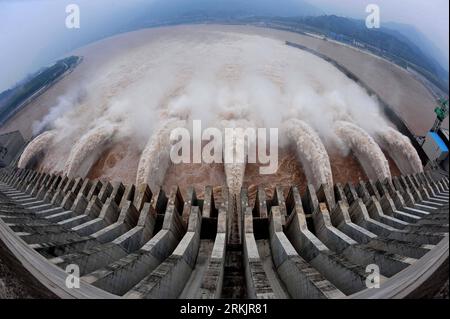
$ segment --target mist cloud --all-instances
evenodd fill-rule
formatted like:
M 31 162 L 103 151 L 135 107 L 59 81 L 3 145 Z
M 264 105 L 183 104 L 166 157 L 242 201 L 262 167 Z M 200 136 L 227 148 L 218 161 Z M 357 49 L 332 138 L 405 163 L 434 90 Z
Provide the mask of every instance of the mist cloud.
M 258 127 L 281 127 L 287 118 L 297 118 L 309 124 L 319 135 L 326 146 L 348 151 L 335 134 L 334 123 L 339 120 L 354 122 L 370 134 L 389 128 L 387 121 L 381 116 L 377 101 L 333 66 L 315 56 L 297 49 L 286 46 L 283 42 L 258 36 L 216 31 L 192 30 L 187 29 L 183 32 L 160 35 L 147 44 L 125 51 L 117 57 L 97 66 L 97 71 L 83 84 L 90 89 L 85 92 L 78 87 L 61 96 L 58 103 L 37 127 L 50 126 L 58 133 L 57 142 L 52 148 L 74 144 L 101 127 L 114 127 L 111 139 L 115 142 L 128 141 L 143 150 L 149 138 L 158 126 L 166 120 L 175 117 L 187 120 L 188 124 L 195 120 L 202 120 L 202 127 L 222 127 L 224 121 L 245 119 Z M 60 155 L 62 164 L 68 159 L 67 149 L 51 153 Z M 82 90 L 83 98 L 77 98 Z

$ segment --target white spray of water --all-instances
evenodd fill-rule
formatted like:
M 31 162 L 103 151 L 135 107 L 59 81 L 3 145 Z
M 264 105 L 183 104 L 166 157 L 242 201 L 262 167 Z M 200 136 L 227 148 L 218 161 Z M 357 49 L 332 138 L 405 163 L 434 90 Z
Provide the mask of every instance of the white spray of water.
M 248 147 L 249 147 L 247 139 L 237 135 L 238 131 L 233 130 L 230 139 L 231 145 L 227 145 L 224 142 L 223 149 L 223 153 L 224 159 L 233 159 L 232 162 L 226 161 L 224 163 L 224 168 L 227 185 L 231 194 L 234 195 L 239 195 L 244 179 L 246 166 L 248 159 Z M 240 128 L 244 129 L 249 128 L 255 128 L 253 122 L 245 119 L 224 119 L 224 114 L 221 115 L 220 125 L 224 131 L 225 128 Z M 230 116 L 229 112 L 225 117 Z
M 309 124 L 328 146 L 340 143 L 333 128 L 336 121 L 344 119 L 357 124 L 365 131 L 372 135 L 380 128 L 388 127 L 380 112 L 376 99 L 369 96 L 365 91 L 330 64 L 311 54 L 286 46 L 284 42 L 262 36 L 218 30 L 213 26 L 190 26 L 175 28 L 144 30 L 106 40 L 95 45 L 95 50 L 101 51 L 102 60 L 90 59 L 89 51 L 83 53 L 86 69 L 96 70 L 86 80 L 86 96 L 62 115 L 56 110 L 58 117 L 53 123 L 58 135 L 58 144 L 52 143 L 53 154 L 57 154 L 59 162 L 67 162 L 67 151 L 58 152 L 63 145 L 70 145 L 81 139 L 87 138 L 85 133 L 99 127 L 116 126 L 113 142 L 135 143 L 136 148 L 143 151 L 136 177 L 137 182 L 147 181 L 153 183 L 149 177 L 158 175 L 150 166 L 160 167 L 157 159 L 165 155 L 159 155 L 158 144 L 166 147 L 169 136 L 155 128 L 166 125 L 158 123 L 159 118 L 182 118 L 188 121 L 200 119 L 203 127 L 214 126 L 215 121 L 229 121 L 215 127 L 282 127 L 283 120 L 291 110 L 295 110 L 295 117 Z M 242 183 L 246 165 L 226 166 L 227 182 L 236 191 Z M 115 47 L 114 54 L 109 58 L 107 47 Z M 164 174 L 155 179 L 159 185 L 164 178 Z M 231 122 L 241 120 L 249 122 L 242 125 Z M 136 43 L 128 48 L 129 39 Z M 69 157 L 74 157 L 78 151 L 72 151 Z M 95 138 L 95 134 L 88 133 L 88 137 Z M 175 109 L 174 117 L 168 113 Z M 184 112 L 190 116 L 179 116 Z M 100 145 L 102 141 L 91 144 Z
M 48 126 L 53 124 L 55 120 L 56 120 L 72 109 L 76 105 L 82 102 L 85 92 L 83 87 L 78 88 L 74 87 L 72 91 L 67 94 L 63 96 L 59 96 L 57 104 L 49 109 L 49 112 L 39 121 L 35 121 L 33 124 L 33 134 L 37 134 L 43 131 Z
M 391 178 L 389 165 L 387 160 L 379 146 L 369 134 L 361 128 L 353 123 L 342 121 L 338 121 L 335 125 L 335 129 L 337 134 L 352 151 L 363 168 L 369 178 L 375 180 L 382 180 L 386 178 Z
M 56 135 L 56 131 L 46 131 L 38 136 L 29 143 L 23 152 L 19 160 L 18 165 L 19 168 L 26 168 L 29 163 L 38 155 L 46 150 L 52 142 Z
M 333 179 L 330 162 L 326 149 L 317 133 L 306 123 L 297 119 L 292 119 L 285 122 L 284 127 L 290 140 L 297 146 L 297 153 L 308 181 L 308 182 L 313 184 L 317 189 L 320 185 L 325 184 L 331 186 L 333 185 Z
M 246 164 L 247 163 L 225 163 L 224 166 L 226 181 L 230 194 L 235 195 L 239 195 L 242 187 L 245 174 Z
M 149 185 L 152 191 L 156 191 L 158 187 L 162 186 L 166 172 L 171 163 L 170 158 L 170 152 L 171 148 L 170 135 L 172 129 L 186 126 L 186 121 L 175 118 L 166 119 L 161 126 L 150 138 L 147 145 L 142 153 L 137 170 L 136 183 L 138 185 L 145 183 Z
M 71 151 L 63 172 L 68 176 L 73 177 L 80 176 L 85 177 L 88 173 L 91 167 L 102 153 L 107 145 L 111 142 L 113 136 L 116 130 L 116 127 L 112 125 L 102 125 L 91 130 L 82 137 L 74 146 Z
M 407 175 L 415 174 L 423 172 L 423 168 L 421 160 L 416 150 L 413 146 L 410 140 L 405 136 L 399 132 L 391 128 L 387 129 L 378 133 L 377 138 L 379 144 L 392 158 L 395 162 L 397 166 L 400 170 L 402 174 Z

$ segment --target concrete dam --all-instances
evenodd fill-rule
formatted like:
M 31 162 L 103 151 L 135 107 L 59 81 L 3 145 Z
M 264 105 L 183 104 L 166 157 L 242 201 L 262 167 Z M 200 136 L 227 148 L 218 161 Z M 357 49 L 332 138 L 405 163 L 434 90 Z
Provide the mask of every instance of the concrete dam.
M 126 185 L 15 168 L 3 168 L 1 172 L 0 195 L 0 234 L 3 250 L 17 260 L 26 276 L 43 295 L 64 298 L 380 298 L 424 297 L 448 274 L 448 177 L 435 170 L 397 177 L 328 186 L 324 184 L 316 188 L 310 183 L 302 194 L 295 185 L 286 190 L 276 187 L 270 198 L 262 187 L 258 189 L 254 206 L 249 204 L 247 189 L 243 188 L 237 197 L 223 185 L 219 196 L 213 196 L 212 187 L 205 187 L 203 199 L 199 199 L 191 188 L 184 199 L 176 186 L 168 194 L 162 190 L 154 193 L 147 184 Z M 80 268 L 80 288 L 71 290 L 66 283 L 67 267 L 74 264 Z M 369 289 L 367 283 L 367 266 L 372 264 L 379 266 L 379 289 Z
M 25 136 L 18 149 L 9 153 L 0 171 L 0 255 L 37 297 L 88 299 L 329 299 L 432 298 L 448 279 L 449 223 L 449 182 L 443 154 L 448 159 L 448 136 L 442 141 L 443 132 L 421 132 L 428 123 L 417 109 L 425 109 L 426 104 L 415 96 L 401 103 L 395 94 L 420 91 L 407 75 L 388 64 L 378 68 L 379 59 L 370 60 L 383 81 L 376 83 L 359 67 L 369 56 L 361 52 L 345 51 L 354 58 L 328 57 L 320 46 L 305 45 L 314 40 L 289 34 L 261 35 L 261 30 L 194 26 L 140 31 L 95 43 L 93 47 L 82 49 L 76 54 L 84 57 L 83 63 L 54 88 L 54 96 L 44 95 L 9 124 Z M 261 163 L 254 164 L 237 133 L 231 135 L 232 147 L 219 147 L 221 157 L 243 155 L 243 162 L 203 162 L 175 163 L 171 158 L 171 131 L 182 128 L 191 134 L 198 119 L 220 134 L 231 128 L 275 128 L 280 130 L 278 168 L 274 174 L 260 174 Z M 406 123 L 402 105 L 414 107 L 415 120 Z M 102 55 L 107 44 L 120 48 L 106 59 Z M 44 117 L 26 114 L 42 108 Z M 334 44 L 321 40 L 320 44 L 338 50 Z M 423 146 L 415 137 L 427 133 Z M 204 143 L 190 137 L 188 145 Z M 131 47 L 116 45 L 130 41 Z

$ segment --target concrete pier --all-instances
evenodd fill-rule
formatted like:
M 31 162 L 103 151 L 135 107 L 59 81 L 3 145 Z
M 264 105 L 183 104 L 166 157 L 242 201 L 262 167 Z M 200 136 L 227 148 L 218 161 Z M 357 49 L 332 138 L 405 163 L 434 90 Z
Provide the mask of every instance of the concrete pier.
M 193 188 L 188 188 L 185 199 L 176 186 L 167 195 L 161 188 L 152 193 L 148 185 L 131 185 L 63 176 L 13 168 L 0 170 L 0 238 L 34 274 L 42 274 L 39 279 L 48 284 L 48 289 L 64 297 L 73 293 L 63 289 L 63 281 L 54 277 L 54 273 L 64 277 L 66 265 L 75 264 L 80 267 L 82 287 L 76 295 L 133 298 L 219 298 L 242 295 L 248 298 L 351 298 L 355 296 L 390 296 L 407 282 L 408 294 L 418 294 L 423 283 L 431 284 L 438 271 L 445 270 L 445 261 L 448 256 L 448 178 L 431 171 L 413 175 L 333 185 L 320 185 L 317 190 L 310 184 L 301 195 L 296 185 L 285 189 L 276 186 L 269 197 L 266 187 L 258 186 L 254 205 L 250 206 L 245 188 L 238 197 L 229 195 L 226 187 L 221 187 L 221 196 L 217 197 L 211 187 L 206 187 L 203 198 L 198 198 Z M 366 289 L 367 265 L 379 266 L 382 294 Z

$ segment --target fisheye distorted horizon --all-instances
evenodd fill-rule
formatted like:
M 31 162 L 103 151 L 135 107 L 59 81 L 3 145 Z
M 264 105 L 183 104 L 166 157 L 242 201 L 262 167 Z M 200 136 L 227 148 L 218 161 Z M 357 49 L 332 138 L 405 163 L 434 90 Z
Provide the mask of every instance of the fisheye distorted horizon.
M 0 59 L 4 76 L 0 77 L 0 91 L 8 89 L 26 76 L 76 48 L 108 36 L 136 28 L 141 24 L 159 23 L 170 20 L 175 20 L 187 14 L 198 14 L 218 16 L 295 16 L 335 14 L 364 20 L 366 4 L 374 2 L 380 6 L 383 24 L 411 33 L 411 37 L 418 37 L 422 34 L 429 39 L 436 57 L 444 68 L 448 69 L 448 2 L 444 0 L 434 0 L 429 2 L 415 1 L 371 1 L 291 0 L 278 1 L 270 0 L 259 1 L 223 0 L 218 1 L 198 0 L 159 0 L 145 1 L 141 0 L 123 1 L 100 0 L 88 1 L 84 0 L 72 1 L 67 0 L 57 1 L 40 0 L 32 1 L 0 1 L 0 43 L 7 43 L 0 52 Z M 72 3 L 78 4 L 82 12 L 82 27 L 77 30 L 67 30 L 64 25 L 65 6 Z

